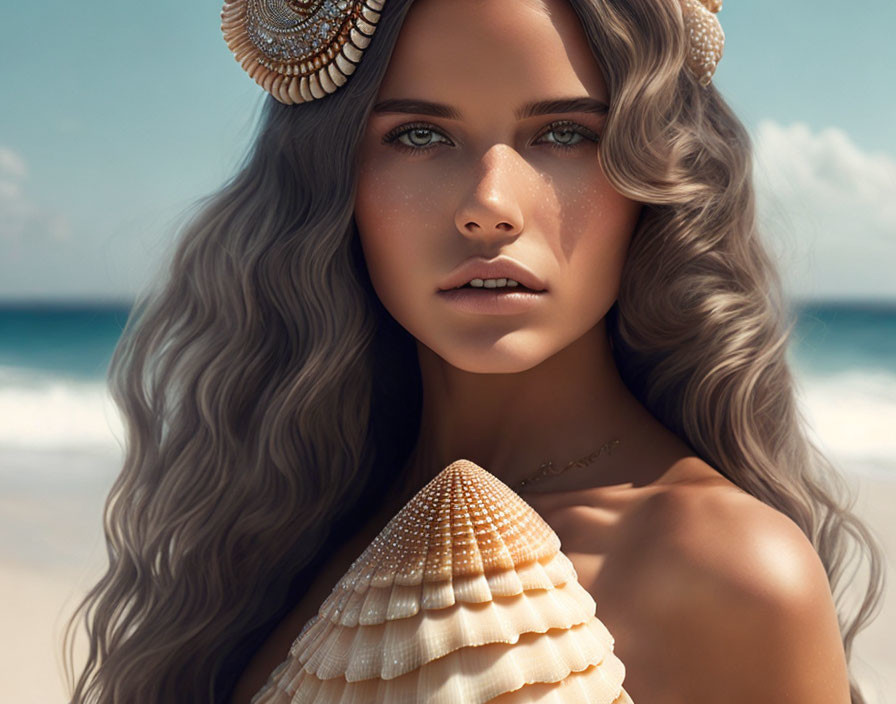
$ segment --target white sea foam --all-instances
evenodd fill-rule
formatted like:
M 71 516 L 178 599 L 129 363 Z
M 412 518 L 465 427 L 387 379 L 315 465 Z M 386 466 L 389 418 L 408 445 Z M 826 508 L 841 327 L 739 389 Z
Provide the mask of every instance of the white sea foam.
M 120 450 L 123 445 L 123 426 L 116 408 L 103 381 L 78 381 L 48 374 L 8 367 L 0 367 L 0 450 L 7 449 L 21 456 L 22 451 L 56 452 Z M 896 481 L 896 375 L 889 372 L 856 369 L 826 376 L 805 374 L 797 370 L 800 402 L 814 438 L 846 470 L 888 475 Z
M 47 450 L 52 449 L 98 449 L 120 447 L 123 429 L 120 416 L 102 380 L 84 381 L 62 377 L 48 373 L 9 367 L 0 367 L 0 448 Z
M 896 479 L 896 374 L 881 370 L 865 370 L 857 368 L 823 376 L 806 374 L 798 375 L 801 407 L 810 426 L 810 433 L 821 448 L 829 452 L 844 470 L 873 474 Z

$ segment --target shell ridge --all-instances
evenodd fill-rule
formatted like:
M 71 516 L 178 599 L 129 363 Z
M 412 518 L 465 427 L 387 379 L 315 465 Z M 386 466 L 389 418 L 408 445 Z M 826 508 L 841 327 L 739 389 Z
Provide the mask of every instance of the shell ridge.
M 633 704 L 620 684 L 607 677 L 607 673 L 602 671 L 599 665 L 592 665 L 584 670 L 572 673 L 566 678 L 558 682 L 532 683 L 489 700 L 488 704 L 529 704 L 535 702 L 539 704 L 569 704 L 569 702 L 587 702 L 591 704 Z
M 320 667 L 320 662 L 329 662 L 339 653 L 337 661 L 349 680 L 377 677 L 390 679 L 464 647 L 474 647 L 494 643 L 516 643 L 521 635 L 529 633 L 544 633 L 552 629 L 566 629 L 583 624 L 593 617 L 593 611 L 577 600 L 573 586 L 565 585 L 555 590 L 535 591 L 523 595 L 523 599 L 507 597 L 482 604 L 468 604 L 460 602 L 450 608 L 409 618 L 362 626 L 352 631 L 360 634 L 350 643 L 346 642 L 344 633 L 331 628 L 306 645 L 307 651 L 316 651 L 312 655 L 304 654 L 306 668 L 324 680 L 335 675 Z M 382 669 L 368 663 L 384 663 L 388 651 L 397 661 Z M 598 632 L 600 641 L 605 642 L 606 628 Z M 377 652 L 371 655 L 376 642 L 380 642 Z M 365 663 L 351 665 L 356 658 Z
M 483 554 L 482 559 L 485 573 L 508 569 L 515 569 L 517 562 L 513 553 L 505 540 L 505 534 L 503 528 L 505 522 L 501 520 L 504 514 L 503 508 L 494 508 L 498 502 L 491 501 L 488 494 L 499 493 L 494 490 L 494 482 L 489 480 L 490 474 L 480 482 L 472 482 L 472 491 L 478 504 L 484 508 L 482 513 L 485 525 L 482 531 L 484 535 L 482 540 L 477 539 L 477 546 L 482 554 L 484 541 L 488 554 Z M 509 500 L 513 492 L 506 488 L 506 496 Z
M 421 677 L 427 683 L 424 691 L 432 692 L 452 677 L 452 673 L 459 673 L 479 691 L 488 691 L 494 696 L 537 682 L 556 682 L 573 673 L 607 661 L 618 670 L 619 661 L 610 662 L 608 652 L 603 643 L 584 624 L 570 629 L 551 629 L 544 634 L 532 633 L 524 634 L 514 644 L 495 643 L 477 647 L 465 647 L 396 677 L 379 681 L 389 683 L 384 701 L 393 702 L 410 695 L 412 702 Z M 361 691 L 355 687 L 378 681 L 370 677 L 357 682 L 348 682 L 344 676 L 339 675 L 325 681 L 324 687 L 336 683 L 353 692 L 349 701 L 365 701 L 357 698 Z M 305 675 L 321 679 L 306 669 Z

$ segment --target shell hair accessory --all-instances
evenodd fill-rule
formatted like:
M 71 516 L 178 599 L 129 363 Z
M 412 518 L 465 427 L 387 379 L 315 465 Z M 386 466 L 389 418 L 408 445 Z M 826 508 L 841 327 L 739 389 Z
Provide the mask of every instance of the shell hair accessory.
M 722 0 L 680 0 L 688 43 L 687 66 L 697 78 L 700 85 L 707 86 L 710 82 L 723 53 L 725 36 L 716 14 L 722 9 Z
M 358 64 L 374 33 L 385 0 L 225 0 L 221 15 L 225 41 L 237 60 L 255 81 L 283 104 L 297 104 L 325 97 L 344 85 Z
M 386 0 L 225 0 L 221 14 L 223 37 L 236 59 L 255 81 L 282 103 L 291 105 L 325 97 L 344 85 L 355 70 L 374 33 Z M 721 10 L 723 0 L 679 0 L 689 43 L 687 65 L 703 87 L 710 83 L 723 51 L 724 34 L 715 13 Z

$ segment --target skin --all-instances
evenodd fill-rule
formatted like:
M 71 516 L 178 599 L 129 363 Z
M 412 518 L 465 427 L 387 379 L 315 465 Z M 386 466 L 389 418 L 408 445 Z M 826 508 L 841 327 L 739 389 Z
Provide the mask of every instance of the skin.
M 738 489 L 654 418 L 627 390 L 612 359 L 603 318 L 617 297 L 625 256 L 641 206 L 614 190 L 603 173 L 597 142 L 605 117 L 581 112 L 516 118 L 514 110 L 531 101 L 585 96 L 609 104 L 609 92 L 576 15 L 563 0 L 417 0 L 409 11 L 376 101 L 412 99 L 448 104 L 460 115 L 455 119 L 416 113 L 373 113 L 359 149 L 355 218 L 372 283 L 385 308 L 416 338 L 424 393 L 421 436 L 404 472 L 410 491 L 457 458 L 469 458 L 512 486 L 549 458 L 558 466 L 591 453 L 612 437 L 621 440 L 618 448 L 587 467 L 551 477 L 520 493 L 554 528 L 582 583 L 598 603 L 597 615 L 616 638 L 615 650 L 626 667 L 625 688 L 637 704 L 754 704 L 758 701 L 785 701 L 789 704 L 848 704 L 846 665 L 830 591 L 821 561 L 799 528 L 787 517 Z M 472 314 L 452 309 L 435 293 L 448 274 L 469 257 L 511 256 L 541 277 L 549 290 L 534 308 L 511 315 Z M 285 656 L 293 639 L 350 565 L 404 503 L 407 494 L 399 493 L 331 558 L 308 591 L 249 664 L 232 702 L 247 703 Z M 383 143 L 409 124 L 422 131 Z M 550 144 L 570 142 L 565 152 Z

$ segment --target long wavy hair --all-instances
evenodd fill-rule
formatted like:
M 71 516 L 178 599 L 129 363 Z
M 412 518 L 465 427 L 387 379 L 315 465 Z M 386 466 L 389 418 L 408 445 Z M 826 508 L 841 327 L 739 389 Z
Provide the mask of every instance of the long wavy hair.
M 107 382 L 127 428 L 124 464 L 105 502 L 104 525 L 109 567 L 68 620 L 63 647 L 71 702 L 213 702 L 226 700 L 250 657 L 303 594 L 322 558 L 361 526 L 397 481 L 418 437 L 422 392 L 414 339 L 383 309 L 370 282 L 353 219 L 356 150 L 411 0 L 388 0 L 379 27 L 356 72 L 333 96 L 287 107 L 268 97 L 253 145 L 229 183 L 197 204 L 156 284 L 140 293 L 111 361 Z M 605 174 L 618 192 L 645 204 L 630 245 L 618 299 L 607 315 L 608 334 L 623 381 L 653 414 L 734 484 L 793 519 L 820 554 L 835 598 L 847 658 L 856 635 L 878 611 L 883 585 L 881 549 L 854 513 L 849 487 L 807 435 L 786 353 L 795 316 L 757 229 L 750 138 L 715 87 L 701 87 L 684 66 L 687 49 L 679 0 L 571 0 L 610 91 L 610 110 L 599 148 Z M 852 558 L 867 561 L 867 581 L 857 607 L 845 608 Z M 89 640 L 88 661 L 75 679 L 74 631 L 82 621 Z M 852 704 L 864 704 L 859 688 L 851 682 Z

